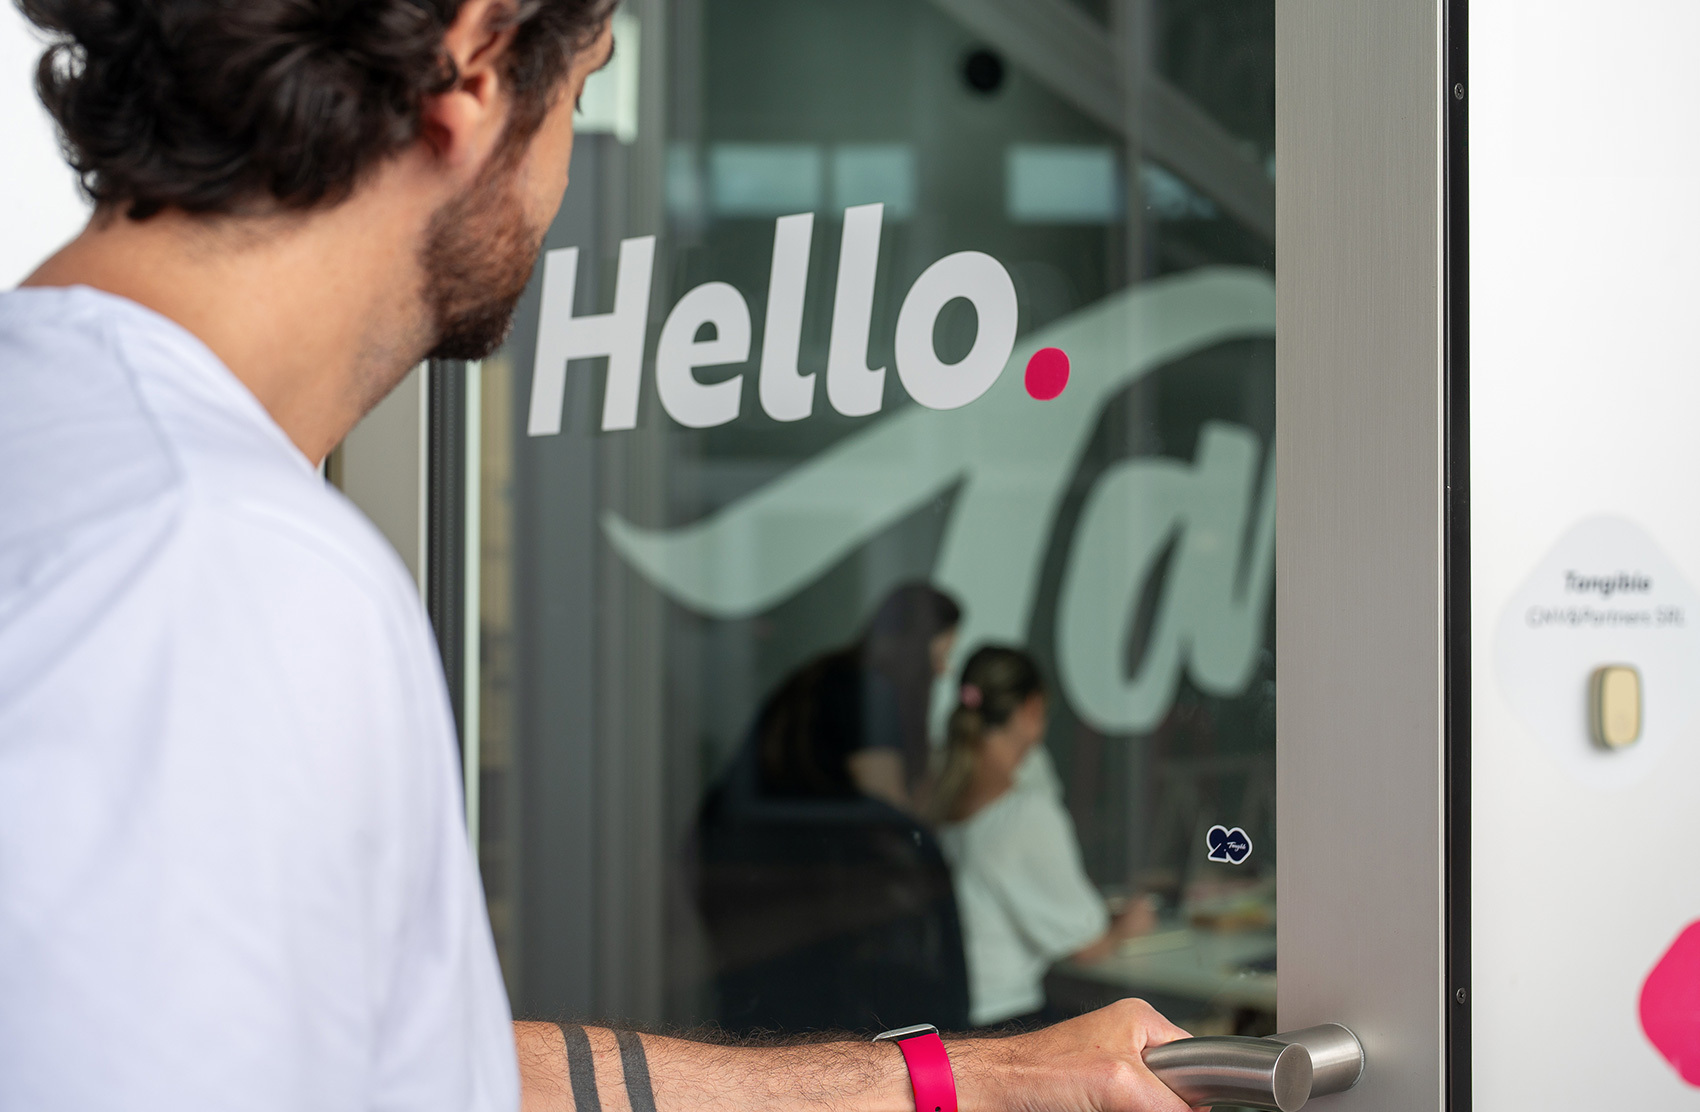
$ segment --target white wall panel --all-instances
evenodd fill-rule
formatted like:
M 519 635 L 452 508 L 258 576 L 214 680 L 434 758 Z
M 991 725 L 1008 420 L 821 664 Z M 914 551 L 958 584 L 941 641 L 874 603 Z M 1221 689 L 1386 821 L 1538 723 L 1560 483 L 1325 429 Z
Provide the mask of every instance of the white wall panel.
M 1682 630 L 1552 630 L 1530 637 L 1524 588 L 1556 543 L 1581 522 L 1603 516 L 1618 519 L 1617 537 L 1546 568 L 1544 590 L 1563 599 L 1561 569 L 1653 572 L 1660 557 L 1630 535 L 1638 529 L 1672 566 L 1645 597 L 1573 594 L 1576 605 L 1630 610 L 1680 586 L 1662 581 L 1673 575 L 1700 584 L 1700 372 L 1693 323 L 1700 292 L 1700 108 L 1700 7 L 1684 0 L 1624 0 L 1608 5 L 1570 0 L 1475 0 L 1470 23 L 1473 539 L 1473 989 L 1475 1108 L 1685 1108 L 1697 1098 L 1641 1031 L 1637 1002 L 1649 970 L 1685 926 L 1700 917 L 1700 875 L 1684 849 L 1700 841 L 1700 742 L 1688 705 L 1700 674 L 1658 683 L 1650 657 L 1681 648 Z M 1545 636 L 1597 651 L 1599 664 L 1628 662 L 1647 671 L 1645 749 L 1615 754 L 1587 748 L 1585 672 L 1533 647 Z M 1513 692 L 1519 685 L 1542 689 L 1559 714 L 1533 715 Z

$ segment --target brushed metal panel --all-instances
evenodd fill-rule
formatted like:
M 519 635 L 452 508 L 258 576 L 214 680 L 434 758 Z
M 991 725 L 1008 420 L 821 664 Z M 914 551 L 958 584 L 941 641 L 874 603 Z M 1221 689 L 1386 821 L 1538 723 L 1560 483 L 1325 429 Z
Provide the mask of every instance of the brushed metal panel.
M 1362 1038 L 1368 1060 L 1363 1082 L 1332 1105 L 1342 1111 L 1439 1109 L 1444 1100 L 1443 759 L 1443 364 L 1442 11 L 1438 2 L 1366 3 L 1361 0 L 1283 0 L 1277 5 L 1278 281 L 1278 817 L 1280 1026 L 1344 1023 Z

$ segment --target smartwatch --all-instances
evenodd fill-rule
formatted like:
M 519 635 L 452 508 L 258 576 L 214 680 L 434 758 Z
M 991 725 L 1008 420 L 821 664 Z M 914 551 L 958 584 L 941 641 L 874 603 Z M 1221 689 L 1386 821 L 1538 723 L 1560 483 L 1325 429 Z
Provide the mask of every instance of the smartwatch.
M 958 1112 L 957 1095 L 950 1058 L 935 1026 L 923 1024 L 886 1031 L 876 1036 L 873 1041 L 891 1041 L 897 1044 L 906 1061 L 917 1112 Z

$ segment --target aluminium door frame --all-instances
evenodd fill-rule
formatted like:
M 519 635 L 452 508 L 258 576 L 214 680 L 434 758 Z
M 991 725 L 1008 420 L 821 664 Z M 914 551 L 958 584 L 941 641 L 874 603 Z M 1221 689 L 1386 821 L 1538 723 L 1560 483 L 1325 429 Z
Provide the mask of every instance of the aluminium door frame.
M 1469 744 L 1467 254 L 1464 0 L 1366 4 L 1359 0 L 1279 0 L 1277 12 L 1277 534 L 1279 1021 L 1286 1030 L 1335 1021 L 1353 1028 L 1365 1044 L 1368 1066 L 1359 1088 L 1334 1100 L 1340 1109 L 1469 1108 L 1468 927 Z
M 1446 665 L 1445 807 L 1446 933 L 1446 1106 L 1454 1112 L 1469 1112 L 1473 1104 L 1471 991 L 1471 895 L 1472 705 L 1470 391 L 1470 336 L 1468 0 L 1445 0 L 1443 23 L 1444 230 L 1446 433 L 1446 613 L 1444 618 Z

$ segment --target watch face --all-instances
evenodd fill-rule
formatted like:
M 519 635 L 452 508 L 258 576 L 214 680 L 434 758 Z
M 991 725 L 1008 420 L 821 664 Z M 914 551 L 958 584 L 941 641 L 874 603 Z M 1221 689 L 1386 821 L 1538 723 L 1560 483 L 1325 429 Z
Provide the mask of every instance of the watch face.
M 875 1036 L 874 1041 L 901 1041 L 906 1039 L 929 1034 L 938 1035 L 937 1029 L 934 1025 L 922 1024 L 887 1031 Z

